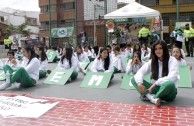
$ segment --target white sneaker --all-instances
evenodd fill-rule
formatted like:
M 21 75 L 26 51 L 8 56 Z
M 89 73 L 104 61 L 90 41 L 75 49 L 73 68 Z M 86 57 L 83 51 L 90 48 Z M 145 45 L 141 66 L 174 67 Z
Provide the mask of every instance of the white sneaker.
M 6 89 L 7 88 L 11 86 L 11 83 L 10 83 L 4 82 L 6 83 L 0 84 L 0 89 L 1 91 Z
M 155 98 L 154 100 L 154 98 L 151 100 L 150 101 L 157 106 L 160 106 L 161 104 L 161 99 L 159 98 Z

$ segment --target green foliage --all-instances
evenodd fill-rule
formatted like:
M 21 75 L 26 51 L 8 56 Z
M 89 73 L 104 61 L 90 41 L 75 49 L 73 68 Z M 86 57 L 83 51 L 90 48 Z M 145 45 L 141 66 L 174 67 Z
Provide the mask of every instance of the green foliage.
M 27 24 L 25 23 L 24 23 L 18 26 L 13 26 L 12 24 L 7 27 L 3 32 L 6 36 L 9 36 L 13 34 L 22 34 L 22 36 L 25 36 L 23 37 L 28 36 L 30 35 L 30 31 L 28 30 L 26 30 L 26 28 Z

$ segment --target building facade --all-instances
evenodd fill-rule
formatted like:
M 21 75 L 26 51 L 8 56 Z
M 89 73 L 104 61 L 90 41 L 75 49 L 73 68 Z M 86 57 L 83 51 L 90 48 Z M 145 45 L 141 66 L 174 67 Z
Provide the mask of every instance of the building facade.
M 71 37 L 72 40 L 75 45 L 76 43 L 76 36 L 79 32 L 83 31 L 83 1 L 81 0 L 50 0 L 50 9 L 51 29 L 54 28 L 70 27 L 74 27 L 74 30 L 73 37 Z M 41 26 L 40 35 L 41 39 L 45 42 L 48 47 L 49 43 L 49 4 L 48 0 L 39 0 L 39 6 L 41 10 L 40 16 L 40 20 Z M 63 46 L 70 41 L 70 38 L 52 38 L 51 41 L 51 46 Z
M 83 32 L 86 32 L 87 36 L 88 36 L 89 44 L 93 45 L 94 43 L 94 35 L 96 35 L 96 39 L 97 43 L 96 44 L 100 46 L 104 46 L 106 38 L 105 34 L 106 32 L 105 23 L 103 19 L 103 17 L 107 9 L 107 13 L 111 12 L 117 8 L 117 0 L 107 0 L 107 8 L 105 8 L 105 1 L 103 0 L 50 0 L 50 9 L 51 29 L 54 28 L 70 27 L 74 27 L 74 32 L 73 37 L 69 38 L 52 38 L 51 41 L 51 46 L 53 45 L 62 46 L 66 45 L 68 43 L 73 41 L 74 45 L 76 45 L 80 43 L 80 39 L 79 34 Z M 49 5 L 48 0 L 39 0 L 39 5 L 41 10 L 40 17 L 41 28 L 40 33 L 40 38 L 44 41 L 49 45 Z M 95 19 L 95 24 L 94 22 Z

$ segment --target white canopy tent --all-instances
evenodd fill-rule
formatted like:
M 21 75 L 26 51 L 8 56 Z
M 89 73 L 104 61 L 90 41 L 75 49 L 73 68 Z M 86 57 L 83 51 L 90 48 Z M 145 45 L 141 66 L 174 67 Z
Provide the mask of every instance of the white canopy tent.
M 108 14 L 104 15 L 104 19 L 113 19 L 128 18 L 137 18 L 144 17 L 149 18 L 158 17 L 160 16 L 160 12 L 156 10 L 149 8 L 140 4 L 136 2 L 130 2 L 129 4 L 119 9 Z M 163 39 L 163 31 L 161 31 L 161 39 Z M 161 20 L 161 25 L 163 30 L 163 20 Z
M 119 9 L 108 14 L 104 15 L 104 19 L 111 19 L 126 18 L 133 18 L 148 17 L 155 17 L 160 16 L 160 12 L 155 10 L 142 5 L 136 2 L 132 2 L 127 5 Z

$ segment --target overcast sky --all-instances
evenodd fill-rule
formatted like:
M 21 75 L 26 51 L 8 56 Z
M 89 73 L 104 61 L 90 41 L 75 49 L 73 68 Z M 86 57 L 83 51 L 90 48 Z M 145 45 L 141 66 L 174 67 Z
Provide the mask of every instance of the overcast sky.
M 40 11 L 39 7 L 38 0 L 0 0 L 0 9 L 1 9 L 5 7 L 10 7 L 10 8 L 23 10 L 30 11 Z

